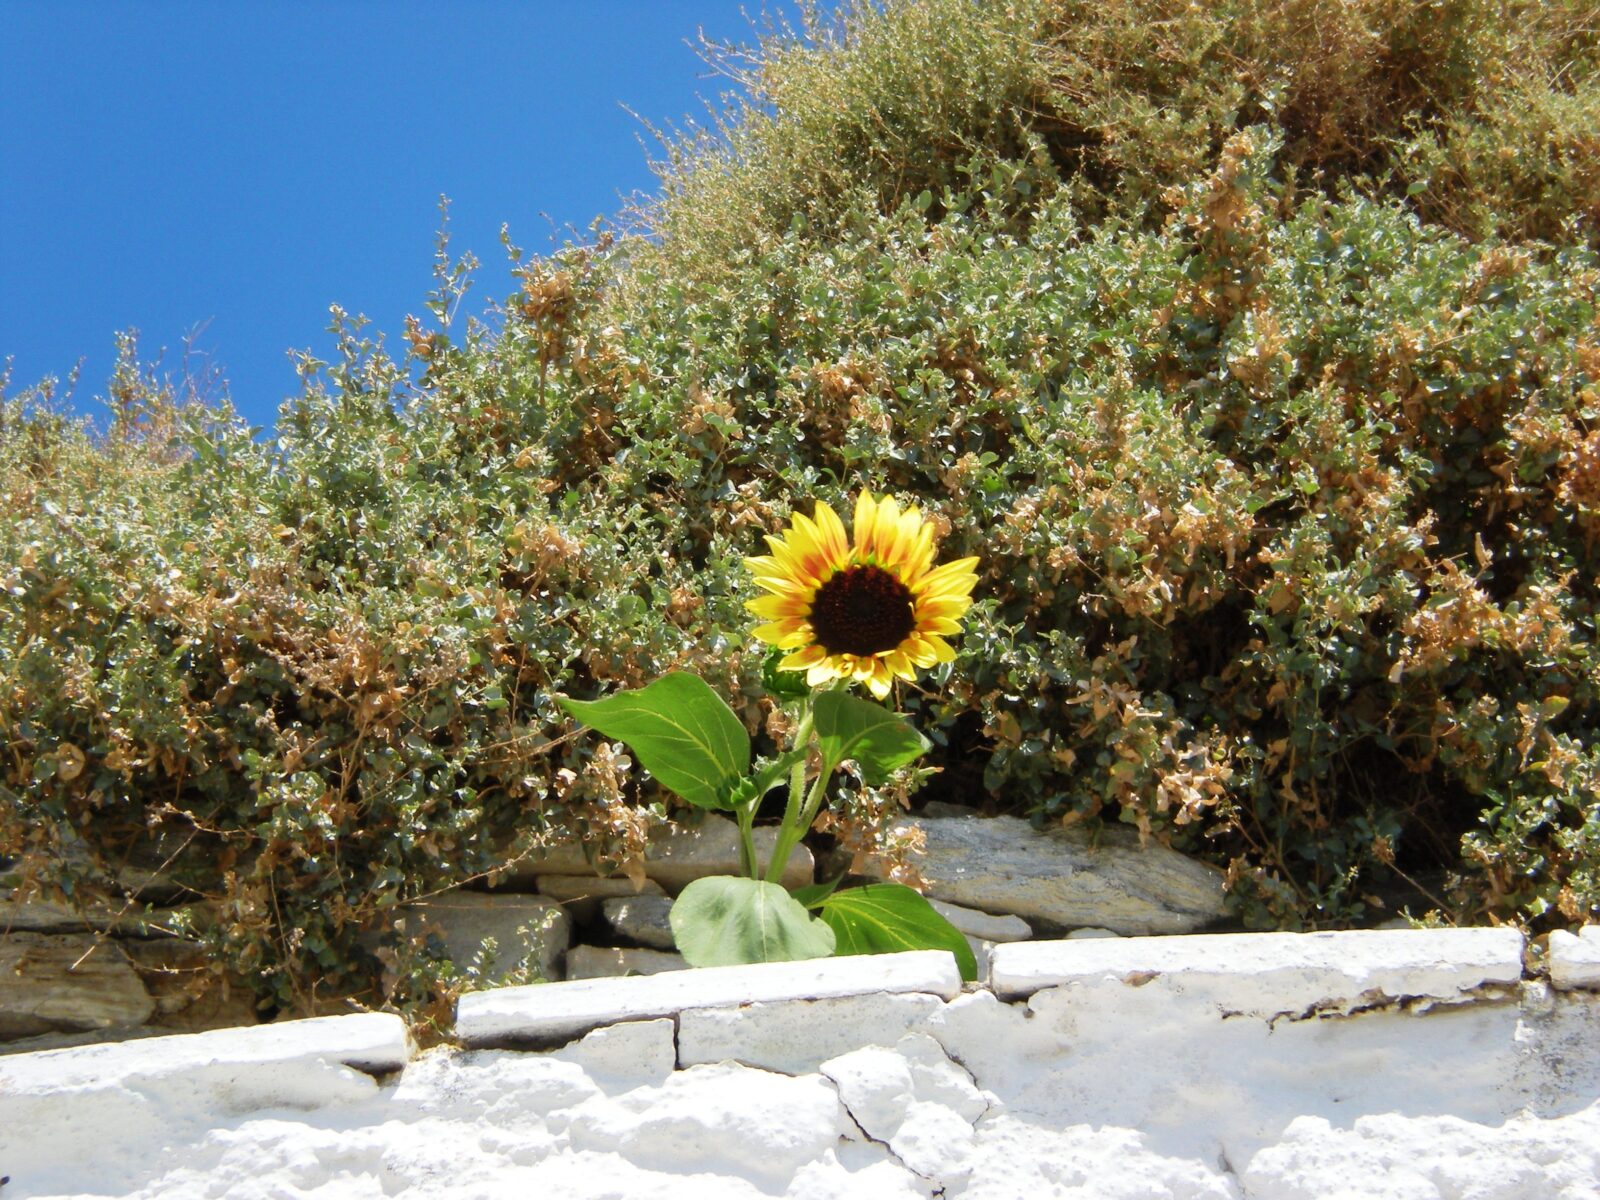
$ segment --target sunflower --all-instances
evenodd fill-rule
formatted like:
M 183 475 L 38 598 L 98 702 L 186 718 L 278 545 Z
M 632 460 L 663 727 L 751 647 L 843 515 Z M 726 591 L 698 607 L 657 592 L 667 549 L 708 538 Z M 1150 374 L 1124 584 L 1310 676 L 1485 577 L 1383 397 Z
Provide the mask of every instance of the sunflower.
M 817 502 L 812 519 L 796 512 L 785 535 L 766 537 L 772 554 L 745 559 L 759 586 L 769 593 L 747 603 L 746 608 L 768 621 L 753 632 L 759 640 L 788 651 L 779 668 L 806 671 L 807 684 L 814 687 L 837 678 L 864 682 L 876 698 L 885 698 L 895 677 L 913 681 L 915 669 L 953 660 L 955 654 L 943 637 L 960 632 L 959 618 L 971 607 L 977 557 L 968 557 L 934 567 L 933 529 L 914 506 L 902 512 L 893 498 L 876 499 L 864 491 L 855 504 L 852 544 L 839 517 L 827 503 Z

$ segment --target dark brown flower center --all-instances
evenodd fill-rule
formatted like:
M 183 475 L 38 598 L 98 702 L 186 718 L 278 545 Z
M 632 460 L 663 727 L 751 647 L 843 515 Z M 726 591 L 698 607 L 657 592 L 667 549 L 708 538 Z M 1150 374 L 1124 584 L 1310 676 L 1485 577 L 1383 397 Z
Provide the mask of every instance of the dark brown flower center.
M 873 565 L 854 565 L 839 571 L 820 585 L 814 597 L 810 619 L 817 643 L 831 654 L 869 655 L 895 649 L 914 631 L 913 598 L 908 588 L 892 573 Z

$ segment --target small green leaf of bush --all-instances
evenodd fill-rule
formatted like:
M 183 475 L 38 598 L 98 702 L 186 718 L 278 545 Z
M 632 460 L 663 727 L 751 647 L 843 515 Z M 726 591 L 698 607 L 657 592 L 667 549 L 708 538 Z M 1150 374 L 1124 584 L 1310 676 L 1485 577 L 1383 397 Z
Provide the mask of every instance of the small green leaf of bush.
M 779 884 L 731 876 L 715 876 L 696 880 L 686 887 L 672 907 L 669 919 L 677 948 L 692 966 L 714 966 L 799 960 L 830 956 L 835 949 L 834 929 L 814 917 Z
M 560 699 L 563 710 L 607 737 L 623 741 L 660 783 L 694 805 L 705 808 L 728 808 L 732 792 L 747 770 L 750 757 L 749 735 L 724 701 L 700 677 L 674 671 L 643 688 L 588 702 Z
M 963 979 L 971 982 L 977 978 L 976 959 L 965 937 L 912 888 L 896 883 L 875 883 L 832 893 L 821 901 L 821 917 L 835 934 L 837 955 L 888 953 L 927 949 L 946 949 L 955 956 Z
M 851 758 L 859 765 L 863 781 L 870 786 L 883 785 L 894 771 L 921 756 L 930 746 L 926 739 L 902 717 L 875 703 L 838 691 L 830 691 L 817 694 L 813 709 L 815 728 L 828 762 L 834 765 Z

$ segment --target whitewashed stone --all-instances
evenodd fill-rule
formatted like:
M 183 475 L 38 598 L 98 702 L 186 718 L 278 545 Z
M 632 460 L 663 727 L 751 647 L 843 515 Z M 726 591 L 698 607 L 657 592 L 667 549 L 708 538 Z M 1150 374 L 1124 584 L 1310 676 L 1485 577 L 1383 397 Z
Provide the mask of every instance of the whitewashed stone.
M 691 881 L 706 875 L 741 874 L 739 831 L 734 821 L 717 813 L 703 813 L 695 823 L 685 823 L 673 828 L 660 826 L 650 834 L 643 865 L 646 876 L 676 894 Z M 579 844 L 566 844 L 539 851 L 505 867 L 497 887 L 507 890 L 523 890 L 536 885 L 539 875 L 596 875 Z M 814 860 L 809 849 L 801 845 L 794 847 L 784 868 L 782 884 L 792 888 L 813 882 Z M 778 830 L 770 826 L 756 828 L 753 839 L 763 874 L 775 847 Z
M 959 931 L 972 939 L 998 943 L 1031 939 L 1033 933 L 1031 927 L 1019 917 L 1007 914 L 999 916 L 937 899 L 930 899 L 930 905 Z
M 1093 837 L 1077 829 L 1034 830 L 1026 821 L 1011 817 L 905 818 L 895 824 L 920 828 L 926 850 L 917 863 L 929 897 L 992 913 L 1012 914 L 1065 927 L 1097 925 L 1124 934 L 1171 934 L 1192 932 L 1226 915 L 1221 873 L 1155 843 L 1141 847 L 1132 832 L 1105 828 Z M 863 874 L 881 874 L 881 866 L 873 859 L 863 866 Z
M 645 946 L 665 951 L 674 951 L 676 947 L 669 919 L 673 903 L 671 897 L 660 896 L 617 897 L 603 901 L 601 908 L 604 921 L 618 935 Z
M 926 1034 L 912 1033 L 901 1039 L 894 1048 L 868 1047 L 827 1061 L 819 1070 L 835 1084 L 846 1110 L 869 1137 L 886 1144 L 907 1167 L 923 1177 L 957 1185 L 968 1177 L 967 1163 L 975 1147 L 973 1123 L 988 1111 L 990 1103 L 961 1068 L 950 1062 L 937 1042 Z
M 53 935 L 38 933 L 15 933 L 0 937 L 0 1041 L 60 1031 L 77 1031 L 143 1025 L 157 1008 L 128 959 L 115 941 L 99 940 L 88 934 Z
M 891 955 L 841 957 L 671 972 L 642 978 L 592 979 L 539 986 L 509 988 L 466 994 L 458 1003 L 456 1034 L 467 1045 L 568 1040 L 600 1025 L 672 1015 L 694 1008 L 727 1007 L 764 1001 L 812 999 L 883 992 L 923 992 L 949 999 L 960 993 L 962 983 L 953 956 L 944 951 L 918 951 Z
M 1553 986 L 1565 990 L 1600 988 L 1600 925 L 1583 926 L 1578 935 L 1562 930 L 1553 931 L 1548 938 L 1549 969 Z
M 863 1044 L 892 1045 L 943 1006 L 938 995 L 876 992 L 862 995 L 756 1003 L 730 1007 L 685 1010 L 678 1016 L 678 1052 L 681 1065 L 734 1061 L 749 1066 L 791 1074 L 813 1071 L 824 1061 Z
M 654 974 L 688 969 L 688 965 L 681 955 L 644 948 L 614 948 L 579 945 L 568 951 L 565 976 L 568 981 Z
M 836 1057 L 821 1064 L 819 1072 L 833 1082 L 847 1111 L 868 1137 L 885 1143 L 898 1129 L 915 1097 L 910 1067 L 905 1058 L 889 1046 L 869 1045 Z
M 614 1087 L 621 1083 L 630 1086 L 658 1085 L 666 1080 L 678 1066 L 675 1024 L 669 1017 L 640 1022 L 626 1022 L 593 1030 L 577 1041 L 554 1052 L 554 1057 L 575 1063 L 599 1083 Z
M 383 914 L 392 932 L 401 921 L 405 933 L 436 932 L 447 956 L 458 968 L 479 971 L 484 982 L 499 981 L 516 972 L 530 968 L 546 979 L 560 979 L 559 963 L 571 940 L 571 919 L 559 903 L 541 896 L 493 894 L 456 890 L 425 900 L 398 906 Z M 363 941 L 372 946 L 382 941 L 385 935 L 374 931 L 364 935 Z
M 321 1061 L 340 1064 L 371 1073 L 399 1069 L 410 1057 L 411 1043 L 403 1020 L 391 1014 L 368 1013 L 277 1022 L 254 1026 L 0 1057 L 0 1095 L 146 1085 L 154 1079 L 182 1078 L 202 1068 L 243 1073 L 270 1065 Z
M 730 1064 L 691 1067 L 675 1074 L 659 1088 L 642 1088 L 628 1094 L 620 1103 L 584 1106 L 574 1113 L 567 1135 L 578 1150 L 616 1151 L 638 1166 L 693 1176 L 702 1173 L 737 1175 L 769 1193 L 781 1193 L 799 1169 L 833 1148 L 848 1129 L 833 1088 L 816 1076 L 796 1078 Z
M 613 896 L 665 895 L 664 889 L 656 882 L 647 878 L 637 882 L 625 876 L 602 877 L 591 874 L 585 875 L 540 875 L 535 877 L 535 885 L 538 893 L 561 903 L 576 921 L 589 921 L 598 915 L 601 901 Z
M 1347 1010 L 1403 999 L 1456 1000 L 1486 985 L 1511 986 L 1521 979 L 1523 938 L 1515 929 L 1479 929 L 1355 931 L 1296 934 L 1247 934 L 1020 943 L 996 947 L 990 958 L 993 989 L 1002 997 L 1024 997 L 1045 988 L 1116 978 L 1129 987 L 1143 987 L 1155 981 L 1235 1015 L 1294 1015 Z

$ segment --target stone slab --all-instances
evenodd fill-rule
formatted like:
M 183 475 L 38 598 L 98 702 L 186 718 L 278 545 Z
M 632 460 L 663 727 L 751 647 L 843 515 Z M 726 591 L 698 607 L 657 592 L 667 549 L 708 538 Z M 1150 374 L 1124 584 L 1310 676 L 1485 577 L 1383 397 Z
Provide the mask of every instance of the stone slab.
M 576 921 L 589 921 L 598 915 L 601 902 L 606 898 L 642 895 L 665 895 L 664 889 L 653 880 L 643 879 L 637 884 L 626 876 L 564 875 L 535 875 L 534 880 L 538 893 L 562 904 Z
M 55 934 L 108 932 L 127 937 L 156 937 L 165 935 L 164 915 L 146 911 L 143 905 L 136 903 L 125 905 L 97 901 L 80 908 L 52 901 L 36 900 L 25 902 L 0 898 L 0 935 L 18 932 L 31 932 Z
M 843 957 L 701 969 L 631 978 L 597 979 L 469 993 L 458 1002 L 456 1034 L 465 1045 L 544 1044 L 568 1040 L 602 1025 L 674 1015 L 689 1009 L 731 1007 L 765 1001 L 799 1000 L 889 992 L 923 992 L 949 999 L 961 993 L 961 979 L 952 954 L 941 951 L 920 951 L 889 955 Z
M 571 920 L 563 907 L 554 901 L 541 896 L 493 894 L 457 890 L 423 901 L 412 902 L 387 911 L 384 915 L 386 922 L 404 921 L 406 934 L 427 930 L 437 932 L 446 956 L 462 970 L 475 963 L 486 970 L 485 981 L 501 980 L 513 972 L 530 967 L 546 980 L 560 978 L 560 960 L 571 941 Z M 363 934 L 363 941 L 372 946 L 384 940 L 384 931 Z
M 1114 980 L 1138 988 L 1160 979 L 1164 987 L 1214 1004 L 1226 1015 L 1269 1016 L 1344 1011 L 1402 999 L 1459 1000 L 1486 986 L 1512 986 L 1521 980 L 1523 939 L 1518 931 L 1506 928 L 1237 934 L 1016 943 L 995 947 L 990 956 L 991 983 L 996 995 L 1013 1000 L 1049 988 Z
M 696 878 L 712 875 L 741 873 L 738 827 L 730 818 L 709 812 L 694 823 L 655 829 L 649 839 L 643 864 L 646 876 L 674 894 Z M 536 886 L 540 875 L 597 875 L 578 844 L 567 844 L 535 852 L 507 867 L 496 885 L 498 890 L 527 890 Z M 812 854 L 804 845 L 793 848 L 781 880 L 790 889 L 813 882 L 815 866 Z M 775 827 L 756 828 L 753 841 L 763 870 L 770 859 L 778 832 Z
M 77 1031 L 142 1025 L 155 1013 L 156 1002 L 148 993 L 127 956 L 115 942 L 84 934 L 14 933 L 0 938 L 0 1041 L 62 1031 Z
M 617 897 L 605 900 L 601 905 L 603 919 L 613 932 L 621 937 L 644 946 L 665 951 L 674 951 L 676 946 L 669 918 L 674 901 L 664 896 Z
M 997 915 L 936 899 L 930 899 L 929 904 L 959 931 L 970 938 L 999 943 L 1032 939 L 1033 930 L 1022 918 L 1009 914 Z
M 905 817 L 896 822 L 896 828 L 917 827 L 925 848 L 916 865 L 929 897 L 990 913 L 1010 914 L 1062 928 L 1098 926 L 1123 934 L 1158 935 L 1194 932 L 1226 916 L 1222 873 L 1155 843 L 1142 846 L 1133 832 L 1110 827 L 1091 834 L 1077 829 L 1038 830 L 1017 817 Z M 881 864 L 869 859 L 861 868 L 864 874 L 881 875 Z
M 245 1071 L 260 1067 L 322 1060 L 373 1073 L 399 1069 L 410 1059 L 411 1045 L 403 1020 L 391 1014 L 367 1013 L 277 1022 L 268 1024 L 0 1057 L 0 1095 L 136 1086 L 140 1082 L 179 1077 L 200 1069 L 229 1068 Z
M 875 993 L 819 999 L 761 1002 L 729 1007 L 684 1010 L 678 1017 L 678 1051 L 680 1067 L 729 1061 L 792 1075 L 815 1071 L 823 1062 L 864 1045 L 893 1045 L 944 1005 L 940 997 L 923 993 Z
M 1553 931 L 1548 939 L 1549 965 L 1552 986 L 1562 990 L 1600 989 L 1600 925 L 1588 925 L 1581 928 L 1578 935 L 1562 930 Z
M 631 975 L 653 975 L 668 971 L 687 970 L 688 965 L 681 955 L 644 948 L 628 947 L 600 947 L 581 945 L 568 950 L 565 975 L 567 980 L 621 977 Z

